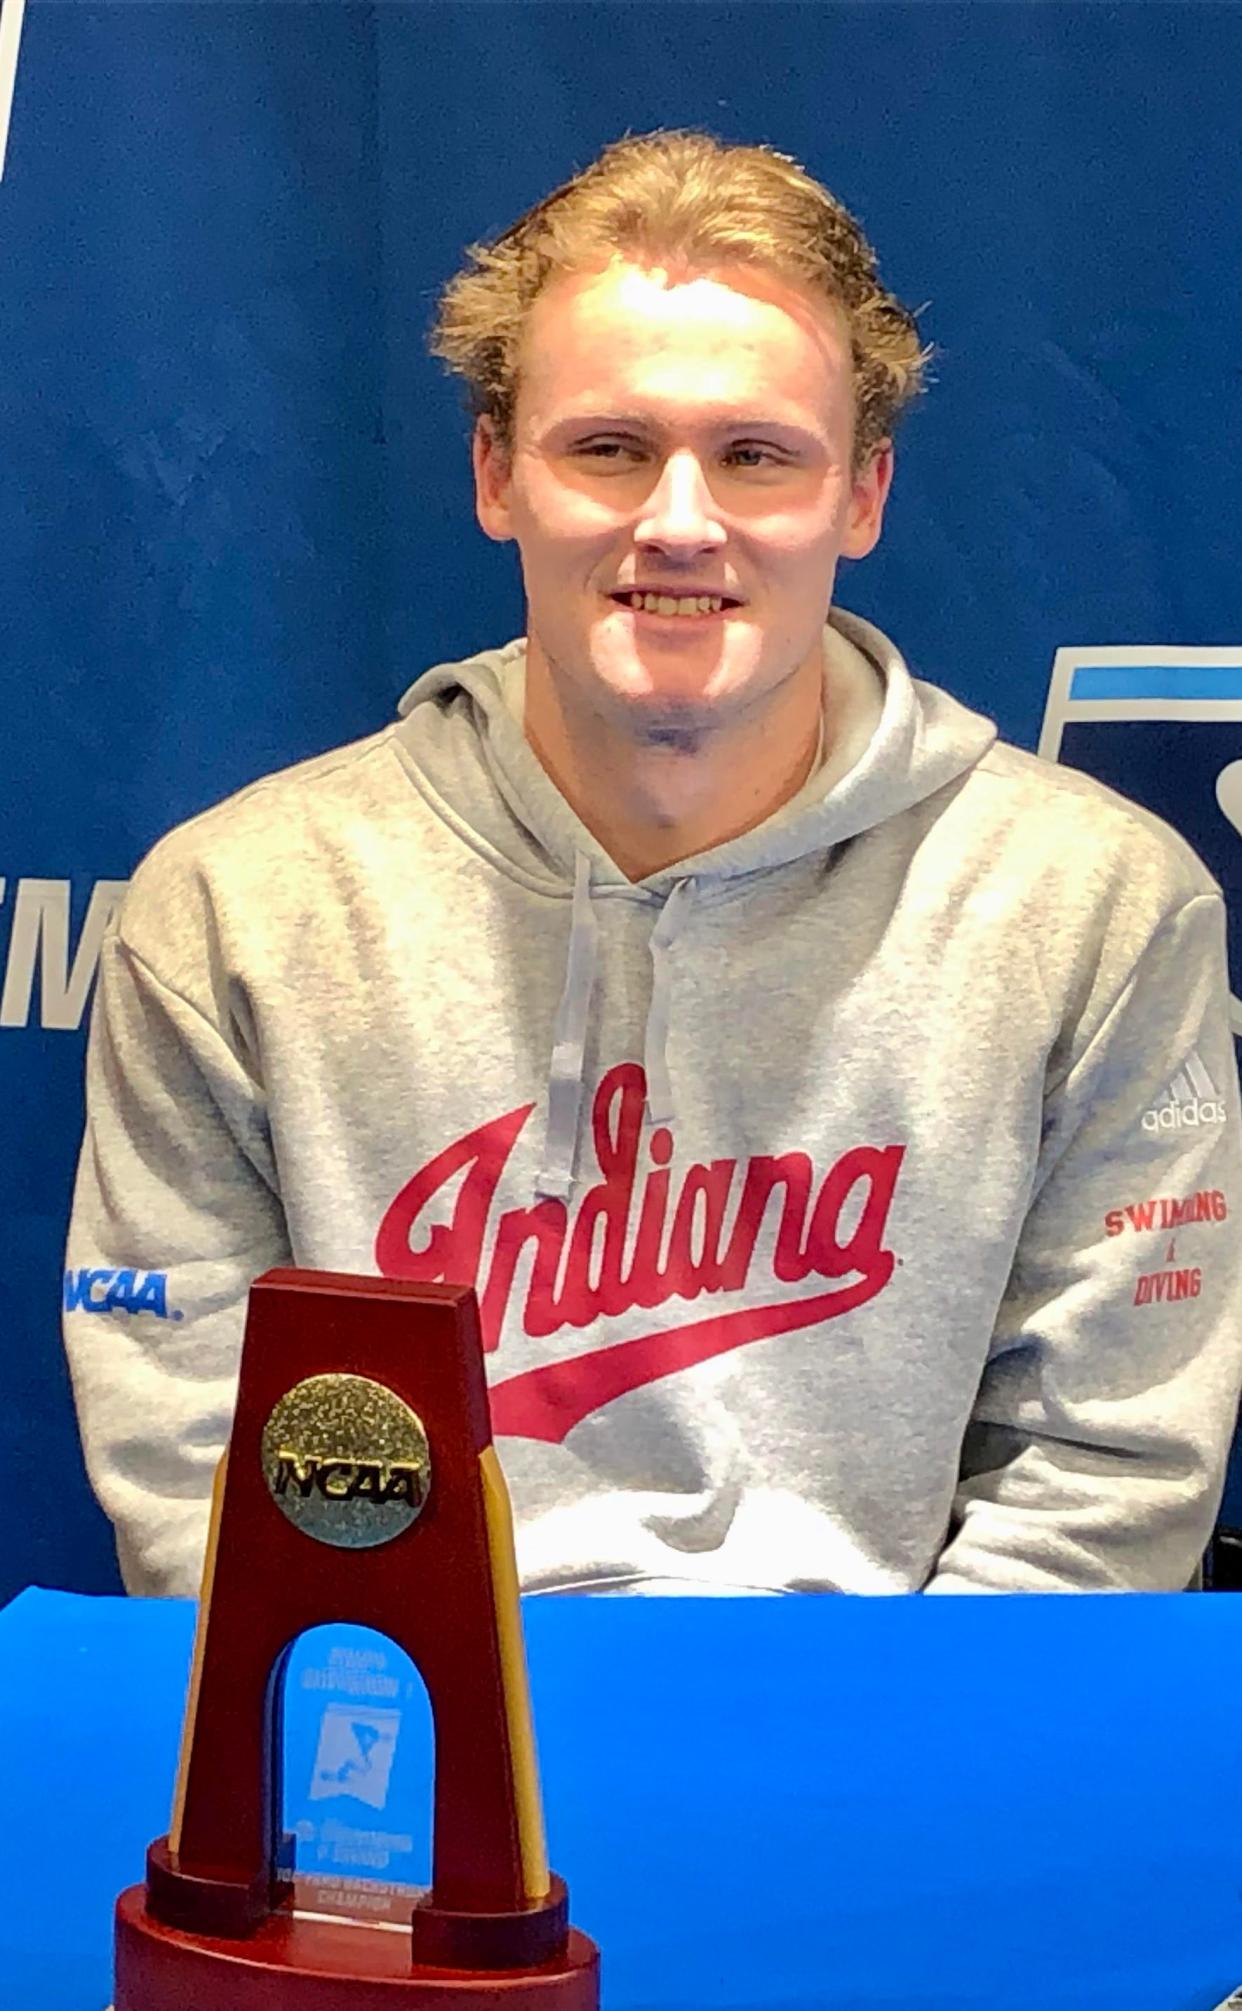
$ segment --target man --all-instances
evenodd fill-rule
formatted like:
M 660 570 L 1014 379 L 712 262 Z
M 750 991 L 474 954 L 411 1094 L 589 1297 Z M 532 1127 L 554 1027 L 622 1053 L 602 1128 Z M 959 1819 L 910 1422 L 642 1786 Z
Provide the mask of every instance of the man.
M 884 289 L 859 228 L 809 176 L 779 155 L 682 133 L 622 141 L 473 260 L 444 293 L 433 346 L 471 385 L 478 520 L 489 538 L 518 543 L 528 604 L 526 637 L 420 677 L 394 727 L 257 785 L 168 836 L 139 868 L 102 956 L 69 1263 L 167 1272 L 166 1308 L 66 1316 L 86 1456 L 133 1591 L 196 1589 L 212 1472 L 227 1436 L 248 1284 L 274 1263 L 474 1283 L 480 1295 L 494 1417 L 527 1588 L 948 1590 L 1182 1587 L 1214 1521 L 1242 1373 L 1234 1210 L 1239 1128 L 1219 889 L 1179 837 L 1090 780 L 998 743 L 993 725 L 912 676 L 884 634 L 831 606 L 837 565 L 873 549 L 893 473 L 892 427 L 925 362 L 912 318 Z

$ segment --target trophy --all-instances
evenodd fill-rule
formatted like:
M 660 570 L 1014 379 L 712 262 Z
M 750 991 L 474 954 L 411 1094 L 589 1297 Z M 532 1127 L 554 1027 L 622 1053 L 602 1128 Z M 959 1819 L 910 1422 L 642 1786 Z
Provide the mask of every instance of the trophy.
M 569 1923 L 566 1886 L 547 1866 L 508 1494 L 492 1441 L 476 1304 L 472 1289 L 287 1269 L 266 1272 L 251 1288 L 233 1431 L 216 1479 L 171 1829 L 147 1850 L 146 1883 L 123 1892 L 116 1906 L 114 2011 L 505 2011 L 598 2011 L 598 1949 Z M 295 1639 L 324 1622 L 356 1622 L 385 1634 L 409 1655 L 428 1689 L 435 1737 L 431 1889 L 413 1902 L 407 1928 L 309 1915 L 294 1907 L 292 1839 L 280 1835 L 283 1669 Z

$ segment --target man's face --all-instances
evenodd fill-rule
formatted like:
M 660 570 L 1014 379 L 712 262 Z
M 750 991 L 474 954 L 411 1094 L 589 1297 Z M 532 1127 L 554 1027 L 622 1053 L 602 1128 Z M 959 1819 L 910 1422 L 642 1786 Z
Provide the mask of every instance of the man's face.
M 551 283 L 535 301 L 523 343 L 512 462 L 503 464 L 489 419 L 478 421 L 474 449 L 478 519 L 488 536 L 519 543 L 528 608 L 528 691 L 549 679 L 565 708 L 603 715 L 640 739 L 676 739 L 753 714 L 791 675 L 821 676 L 822 638 L 839 557 L 863 557 L 877 540 L 892 469 L 887 447 L 856 477 L 851 474 L 854 405 L 849 338 L 842 315 L 778 278 L 736 267 L 674 280 L 664 271 L 617 260 L 602 273 L 566 276 Z M 721 611 L 672 612 L 633 607 L 631 595 L 648 588 L 674 599 L 725 596 Z

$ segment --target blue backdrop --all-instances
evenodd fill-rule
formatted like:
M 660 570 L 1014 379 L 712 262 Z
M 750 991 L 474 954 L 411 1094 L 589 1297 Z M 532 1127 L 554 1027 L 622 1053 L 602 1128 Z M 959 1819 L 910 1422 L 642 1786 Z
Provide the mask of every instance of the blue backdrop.
M 996 718 L 1010 740 L 1037 745 L 1058 649 L 1242 646 L 1242 382 L 1239 378 L 1242 12 L 1236 5 L 906 1 L 463 5 L 460 0 L 29 0 L 0 205 L 0 652 L 6 786 L 0 793 L 0 1076 L 6 1344 L 0 1366 L 0 1462 L 9 1484 L 0 1547 L 0 1597 L 27 1583 L 114 1588 L 110 1535 L 84 1481 L 57 1331 L 62 1240 L 78 1140 L 85 1018 L 97 939 L 118 888 L 159 833 L 262 772 L 376 728 L 419 669 L 522 631 L 517 559 L 473 528 L 467 423 L 458 390 L 422 348 L 435 294 L 471 240 L 494 233 L 623 132 L 690 124 L 794 154 L 862 216 L 892 287 L 917 306 L 939 351 L 932 391 L 905 427 L 885 541 L 864 566 L 844 569 L 838 598 L 892 632 L 917 670 Z M 1209 785 L 1242 747 L 1242 680 L 1203 719 L 1214 745 L 1201 761 L 1170 745 L 1154 770 L 1211 863 L 1235 892 L 1242 846 Z M 1061 750 L 1139 794 L 1121 711 L 1116 732 L 1066 733 Z

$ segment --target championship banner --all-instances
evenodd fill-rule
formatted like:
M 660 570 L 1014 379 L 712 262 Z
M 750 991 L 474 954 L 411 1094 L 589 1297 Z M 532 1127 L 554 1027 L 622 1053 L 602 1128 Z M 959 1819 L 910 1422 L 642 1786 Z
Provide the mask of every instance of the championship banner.
M 858 216 L 934 351 L 930 388 L 898 435 L 896 480 L 880 546 L 837 578 L 836 599 L 892 636 L 915 672 L 991 718 L 1013 742 L 1089 769 L 1181 828 L 1230 893 L 1234 998 L 1242 998 L 1238 934 L 1238 683 L 1100 687 L 1102 673 L 1236 673 L 1242 642 L 1242 401 L 1239 390 L 1242 7 L 895 1 L 593 0 L 539 8 L 520 0 L 234 0 L 0 0 L 0 747 L 0 1083 L 6 1346 L 0 1386 L 0 1452 L 12 1507 L 0 1560 L 0 1602 L 29 1585 L 119 1591 L 112 1536 L 84 1468 L 59 1326 L 65 1302 L 165 1332 L 164 1272 L 63 1273 L 65 1232 L 82 1122 L 83 1055 L 102 933 L 138 862 L 168 830 L 266 774 L 380 730 L 420 673 L 522 632 L 519 568 L 476 525 L 464 402 L 423 343 L 434 300 L 464 256 L 627 132 L 686 125 L 798 158 Z M 344 1777 L 377 1793 L 392 1743 L 377 1717 L 369 1770 Z M 1114 638 L 1114 651 L 1062 650 L 1051 697 L 1047 669 L 1065 636 Z M 322 1768 L 363 1761 L 333 1719 Z M 296 1819 L 317 1826 L 344 1797 L 323 1796 Z M 344 1837 L 320 1866 L 347 1877 Z M 1186 649 L 1149 651 L 1149 636 L 1177 636 Z

